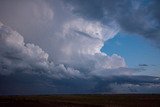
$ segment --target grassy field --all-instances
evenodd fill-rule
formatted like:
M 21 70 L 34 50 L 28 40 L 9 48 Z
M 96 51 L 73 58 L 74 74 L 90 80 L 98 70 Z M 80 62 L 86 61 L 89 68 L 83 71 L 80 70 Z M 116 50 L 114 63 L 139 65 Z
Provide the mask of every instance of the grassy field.
M 146 94 L 109 94 L 105 95 L 46 95 L 28 96 L 0 96 L 0 107 L 160 107 L 160 95 Z

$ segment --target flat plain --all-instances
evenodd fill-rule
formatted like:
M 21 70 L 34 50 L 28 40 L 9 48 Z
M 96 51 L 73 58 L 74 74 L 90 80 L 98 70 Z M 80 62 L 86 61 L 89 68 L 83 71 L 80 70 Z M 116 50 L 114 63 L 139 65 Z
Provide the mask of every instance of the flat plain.
M 30 95 L 22 96 L 18 95 L 14 96 L 0 96 L 0 107 L 160 107 L 160 94 L 102 94 L 104 95 L 98 94 L 77 94 L 73 95 L 66 94 L 68 95 Z

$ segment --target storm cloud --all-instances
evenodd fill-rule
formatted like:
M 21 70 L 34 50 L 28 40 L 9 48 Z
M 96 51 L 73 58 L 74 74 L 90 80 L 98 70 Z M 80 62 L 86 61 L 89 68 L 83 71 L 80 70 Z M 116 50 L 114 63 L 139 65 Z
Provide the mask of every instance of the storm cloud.
M 110 23 L 114 23 L 118 25 L 119 25 L 120 29 L 125 32 L 131 33 L 142 36 L 152 41 L 159 47 L 160 47 L 159 41 L 160 41 L 160 14 L 159 10 L 160 10 L 159 4 L 160 6 L 160 1 L 158 0 L 150 0 L 148 1 L 144 0 L 138 1 L 140 0 L 130 0 L 132 1 L 124 0 L 119 1 L 115 0 L 80 0 L 72 0 L 66 1 L 64 0 L 64 2 L 68 5 L 70 5 L 67 7 L 73 7 L 69 9 L 73 12 L 73 13 L 81 16 L 87 19 L 92 20 L 97 20 L 108 25 L 110 25 Z
M 46 76 L 42 75 L 29 74 L 19 73 L 14 73 L 14 74 L 6 76 L 2 75 L 0 75 L 0 94 L 3 95 L 15 95 L 20 94 L 18 95 L 35 94 L 84 94 L 93 94 L 97 93 L 98 94 L 117 93 L 158 93 L 160 92 L 159 87 L 160 89 L 160 79 L 159 77 L 145 76 L 112 76 L 105 78 L 100 78 L 96 77 L 85 79 L 77 78 L 59 79 L 47 78 Z
M 159 47 L 159 12 L 153 8 L 158 8 L 156 1 L 142 3 L 139 1 L 106 1 L 101 0 L 97 1 L 93 0 L 73 0 L 67 1 L 53 0 L 12 0 L 14 1 L 6 0 L 1 0 L 0 3 L 0 75 L 0 94 L 39 94 L 74 93 L 118 93 L 123 92 L 127 93 L 134 92 L 159 93 L 160 85 L 160 78 L 158 77 L 141 75 L 136 75 L 136 73 L 141 71 L 137 68 L 129 68 L 125 60 L 122 56 L 115 53 L 108 55 L 107 53 L 101 52 L 101 50 L 105 42 L 115 37 L 118 32 L 124 32 L 138 34 L 155 42 Z
M 1 67 L 0 73 L 3 74 L 9 74 L 16 71 L 23 71 L 31 73 L 43 73 L 55 77 L 76 76 L 76 75 L 81 77 L 81 74 L 86 74 L 84 73 L 91 74 L 99 74 L 101 70 L 108 72 L 110 71 L 110 69 L 115 69 L 112 71 L 117 71 L 121 68 L 119 67 L 124 67 L 126 66 L 125 62 L 123 58 L 115 54 L 111 56 L 112 57 L 106 55 L 105 53 L 101 53 L 100 50 L 103 44 L 103 39 L 107 39 L 108 38 L 104 38 L 102 33 L 109 33 L 111 32 L 106 31 L 103 31 L 103 27 L 102 29 L 98 23 L 97 32 L 95 32 L 96 30 L 91 28 L 90 23 L 87 23 L 87 25 L 84 29 L 80 26 L 76 27 L 78 25 L 77 24 L 65 25 L 63 36 L 67 42 L 64 47 L 61 43 L 63 51 L 63 56 L 59 58 L 59 60 L 58 64 L 54 64 L 54 60 L 48 60 L 49 56 L 48 53 L 44 52 L 40 47 L 31 43 L 25 43 L 23 37 L 17 32 L 6 26 L 1 23 L 0 30 L 0 38 L 1 44 L 0 48 L 1 52 L 0 51 L 1 59 Z M 76 32 L 75 33 L 75 29 L 80 32 L 83 32 L 90 36 L 89 38 L 80 34 Z M 101 37 L 101 38 L 96 41 L 94 36 L 96 36 Z M 126 74 L 124 69 L 122 73 Z M 127 70 L 128 74 L 129 74 L 130 70 Z M 87 33 L 91 33 L 92 34 L 87 34 Z M 83 44 L 80 42 L 83 41 Z M 84 24 L 83 22 L 80 23 Z M 108 74 L 106 76 L 110 74 L 108 73 Z M 87 30 L 85 31 L 82 30 Z M 79 37 L 82 36 L 81 38 Z M 74 41 L 72 40 L 75 39 Z M 111 33 L 112 34 L 112 30 Z

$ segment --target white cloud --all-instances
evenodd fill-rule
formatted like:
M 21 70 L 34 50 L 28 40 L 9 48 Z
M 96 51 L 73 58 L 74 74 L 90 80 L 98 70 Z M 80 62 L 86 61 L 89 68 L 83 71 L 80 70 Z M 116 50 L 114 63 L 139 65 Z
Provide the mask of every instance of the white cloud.
M 48 54 L 43 51 L 42 49 L 37 46 L 36 46 L 33 44 L 25 44 L 24 41 L 23 37 L 18 33 L 10 28 L 6 26 L 2 25 L 1 27 L 0 25 L 0 47 L 1 53 L 0 51 L 1 65 L 1 73 L 5 74 L 9 73 L 7 71 L 15 72 L 13 71 L 16 70 L 22 67 L 24 67 L 21 69 L 26 69 L 31 68 L 32 70 L 32 66 L 45 65 L 47 65 L 48 61 Z
M 104 43 L 104 41 L 108 41 L 106 40 L 113 38 L 118 31 L 118 28 L 112 28 L 108 26 L 105 26 L 99 22 L 93 21 L 88 21 L 81 18 L 80 18 L 69 21 L 65 25 L 64 23 L 63 35 L 65 38 L 74 39 L 73 42 L 75 41 L 78 45 L 80 47 L 76 50 L 79 50 L 79 52 L 91 54 L 100 53 L 100 49 L 101 49 Z
M 22 36 L 18 33 L 10 28 L 5 26 L 1 23 L 0 30 L 0 35 L 1 33 L 0 40 L 0 47 L 1 53 L 0 51 L 1 67 L 1 74 L 7 74 L 18 71 L 24 71 L 30 73 L 43 73 L 51 77 L 62 78 L 79 77 L 86 76 L 85 73 L 99 76 L 103 73 L 107 76 L 110 73 L 106 73 L 100 71 L 106 71 L 106 72 L 110 69 L 119 69 L 120 67 L 124 67 L 126 66 L 125 62 L 123 58 L 115 54 L 111 56 L 106 55 L 105 53 L 101 53 L 100 50 L 102 46 L 97 47 L 97 45 L 103 45 L 104 41 L 102 40 L 95 40 L 95 38 L 92 38 L 92 34 L 96 34 L 96 30 L 92 31 L 91 35 L 84 36 L 83 33 L 89 33 L 87 29 L 85 32 L 82 29 L 81 33 L 80 33 L 75 32 L 72 26 L 67 30 L 69 31 L 65 33 L 63 32 L 64 36 L 63 37 L 66 41 L 67 42 L 62 42 L 56 45 L 62 44 L 60 45 L 62 46 L 58 49 L 65 51 L 63 53 L 63 57 L 62 59 L 59 55 L 59 63 L 54 64 L 54 62 L 48 60 L 49 56 L 48 53 L 44 52 L 40 47 L 31 43 L 24 43 L 24 40 Z M 95 24 L 96 28 L 104 29 L 104 28 L 100 26 Z M 113 75 L 115 73 L 109 72 Z M 99 35 L 102 37 L 105 35 Z M 94 51 L 97 49 L 99 51 Z M 90 23 L 92 22 L 88 22 L 86 23 Z M 104 32 L 105 34 L 108 32 Z M 108 35 L 111 36 L 113 35 Z M 123 71 L 122 74 L 124 73 Z
M 60 4 L 55 5 L 51 5 L 51 3 L 42 0 L 24 1 L 23 0 L 17 3 L 13 2 L 11 6 L 7 2 L 3 3 L 4 7 L 2 8 L 7 12 L 1 12 L 2 16 L 2 20 L 6 19 L 7 24 L 12 26 L 19 32 L 23 34 L 25 41 L 33 43 L 33 44 L 25 44 L 26 51 L 23 52 L 34 60 L 36 56 L 29 56 L 29 54 L 38 54 L 41 52 L 39 47 L 34 45 L 34 44 L 38 44 L 42 49 L 46 51 L 49 57 L 49 60 L 54 60 L 54 64 L 62 64 L 68 67 L 71 67 L 75 69 L 81 70 L 82 72 L 86 72 L 97 71 L 97 69 L 113 69 L 126 66 L 124 58 L 123 58 L 118 55 L 114 55 L 110 56 L 100 51 L 106 41 L 114 37 L 117 33 L 119 29 L 115 24 L 108 26 L 101 23 L 97 21 L 92 21 L 86 20 L 82 18 L 78 18 L 71 15 L 70 11 L 67 11 L 67 8 L 63 7 L 57 7 L 62 5 L 58 2 L 54 1 L 53 4 L 58 3 Z M 48 60 L 46 55 L 43 56 L 39 55 L 40 58 L 44 60 Z M 8 10 L 7 7 L 12 7 L 12 10 Z M 12 18 L 9 13 L 14 13 Z M 15 42 L 19 39 L 17 39 L 12 42 Z M 36 52 L 32 53 L 34 49 Z M 47 64 L 42 63 L 43 66 Z M 13 40 L 16 37 L 12 37 Z M 19 41 L 24 41 L 23 39 Z
M 79 19 L 72 20 L 68 22 L 65 24 L 64 25 L 63 33 L 58 35 L 58 36 L 62 39 L 60 40 L 65 42 L 60 42 L 60 44 L 58 44 L 60 50 L 58 58 L 59 58 L 58 61 L 60 63 L 64 63 L 77 69 L 81 70 L 85 70 L 85 72 L 91 72 L 96 70 L 98 73 L 98 70 L 107 69 L 113 69 L 121 67 L 126 67 L 125 59 L 120 56 L 115 54 L 111 55 L 113 56 L 108 56 L 107 54 L 103 53 L 100 51 L 104 44 L 104 42 L 108 40 L 109 39 L 113 38 L 118 31 L 117 28 L 112 28 L 108 26 L 105 26 L 99 22 L 93 21 L 88 21 L 83 19 L 77 18 Z
M 60 64 L 58 65 L 53 67 L 52 65 L 51 74 L 50 76 L 56 78 L 73 78 L 78 77 L 79 78 L 83 78 L 81 73 L 79 72 L 81 71 L 75 70 L 75 69 L 70 67 L 66 67 L 62 64 Z
M 42 73 L 52 77 L 61 78 L 61 77 L 66 78 L 70 77 L 75 76 L 75 77 L 80 75 L 79 71 L 69 67 L 65 67 L 63 64 L 55 65 L 54 64 L 52 61 L 50 63 L 48 60 L 49 55 L 45 52 L 38 46 L 30 43 L 24 43 L 24 39 L 23 38 L 18 32 L 14 31 L 10 28 L 1 24 L 0 25 L 0 74 L 6 75 L 17 71 L 29 73 L 36 73 L 40 74 Z M 66 74 L 66 77 L 65 76 Z
M 16 28 L 21 28 L 17 31 L 23 32 L 23 31 L 27 32 L 24 37 L 25 41 L 29 41 L 32 43 L 24 43 L 23 37 L 16 32 L 11 30 L 9 31 L 11 35 L 3 39 L 7 40 L 4 47 L 1 47 L 1 49 L 7 46 L 13 50 L 15 54 L 11 55 L 20 57 L 25 63 L 21 64 L 21 61 L 16 61 L 10 62 L 10 59 L 8 57 L 9 62 L 14 65 L 13 63 L 16 62 L 15 66 L 19 66 L 24 69 L 31 68 L 29 70 L 37 72 L 36 68 L 40 68 L 37 70 L 40 72 L 44 71 L 58 77 L 66 77 L 63 75 L 72 76 L 79 76 L 84 73 L 92 74 L 91 71 L 98 75 L 102 71 L 106 71 L 112 69 L 118 69 L 122 67 L 126 67 L 126 64 L 124 58 L 116 54 L 110 56 L 105 53 L 101 53 L 101 49 L 106 41 L 113 38 L 118 32 L 119 27 L 114 24 L 109 26 L 103 24 L 97 21 L 92 21 L 86 20 L 82 18 L 78 18 L 73 16 L 67 15 L 66 16 L 68 19 L 62 17 L 63 23 L 57 22 L 58 19 L 54 18 L 55 16 L 60 14 L 56 10 L 58 7 L 52 7 L 46 2 L 41 0 L 39 1 L 36 0 L 32 1 L 27 1 L 29 2 L 23 1 L 19 3 L 23 5 L 19 5 L 13 7 L 14 12 L 13 22 L 11 19 L 7 19 L 9 23 L 18 22 L 10 25 L 16 25 Z M 57 23 L 59 27 L 55 30 L 51 28 L 47 29 L 47 23 L 54 28 L 52 21 Z M 4 32 L 9 28 L 6 28 L 0 31 Z M 67 10 L 65 10 L 64 14 L 68 14 Z M 6 49 L 3 49 L 5 54 Z M 59 72 L 56 75 L 55 72 Z M 55 13 L 53 10 L 55 9 Z M 26 21 L 23 19 L 27 19 Z M 33 44 L 39 44 L 37 45 Z
M 72 30 L 76 31 L 83 32 L 87 35 L 85 36 L 88 36 L 95 39 L 104 40 L 102 41 L 107 40 L 113 38 L 114 36 L 118 31 L 117 27 L 116 29 L 115 27 L 114 29 L 104 25 L 97 21 L 87 21 L 81 18 L 77 18 L 79 19 L 72 20 L 72 21 L 65 24 L 64 27 L 64 33 L 66 33 L 69 31 L 67 30 Z

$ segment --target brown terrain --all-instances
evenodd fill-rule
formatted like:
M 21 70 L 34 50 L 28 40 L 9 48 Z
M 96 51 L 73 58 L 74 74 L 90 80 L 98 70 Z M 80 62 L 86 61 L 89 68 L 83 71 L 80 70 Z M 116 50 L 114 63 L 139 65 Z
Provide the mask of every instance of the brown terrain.
M 160 107 L 160 95 L 158 94 L 109 94 L 101 95 L 95 94 L 97 95 L 42 95 L 24 96 L 0 96 L 0 107 Z

